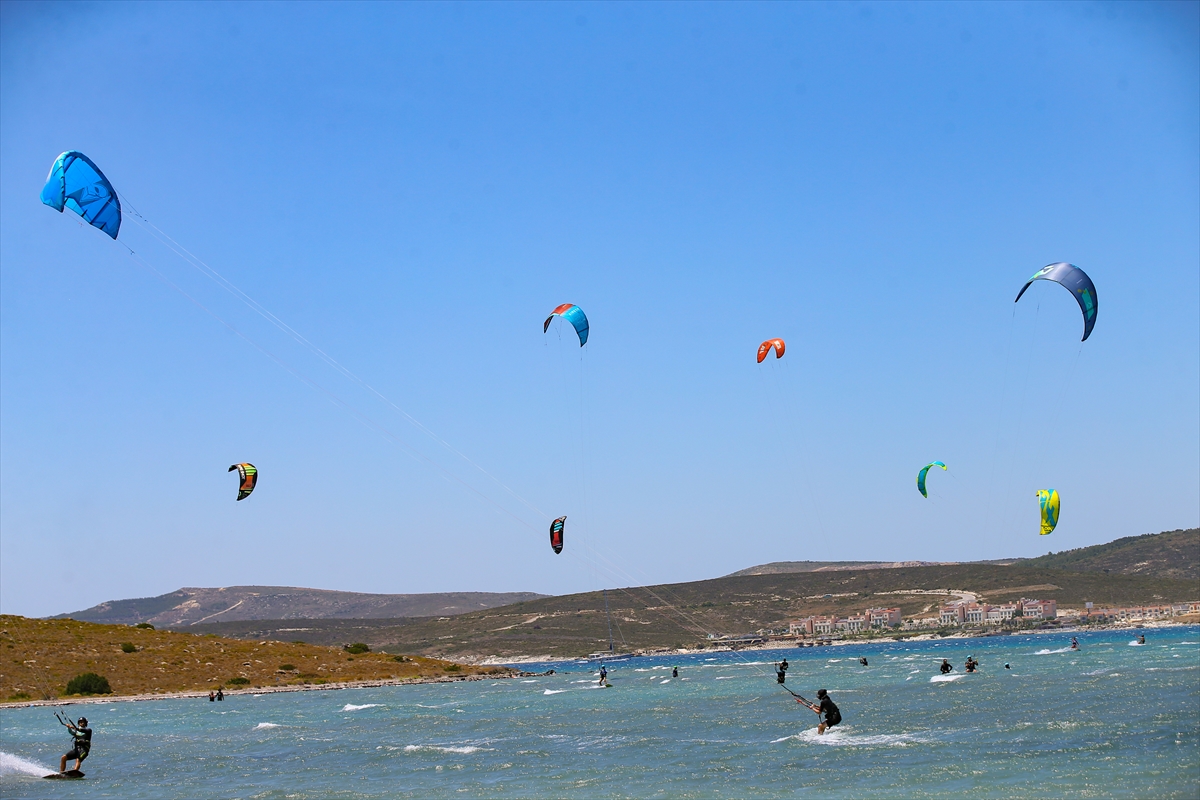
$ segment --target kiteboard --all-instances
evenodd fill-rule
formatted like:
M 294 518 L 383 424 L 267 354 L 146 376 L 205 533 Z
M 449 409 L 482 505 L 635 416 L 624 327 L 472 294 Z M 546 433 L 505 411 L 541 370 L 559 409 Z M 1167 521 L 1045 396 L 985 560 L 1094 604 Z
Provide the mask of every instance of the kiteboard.
M 43 776 L 46 779 L 82 779 L 86 775 L 77 769 L 73 769 L 65 772 L 53 773 Z

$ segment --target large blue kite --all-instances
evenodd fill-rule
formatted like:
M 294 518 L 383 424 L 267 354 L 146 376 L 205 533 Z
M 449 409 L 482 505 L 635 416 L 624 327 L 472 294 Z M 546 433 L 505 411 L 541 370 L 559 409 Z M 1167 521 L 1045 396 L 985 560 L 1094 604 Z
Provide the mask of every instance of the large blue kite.
M 98 167 L 85 155 L 77 151 L 68 151 L 61 154 L 54 162 L 41 193 L 41 202 L 61 212 L 68 207 L 89 223 L 114 239 L 118 236 L 122 218 L 120 203 L 114 188 Z

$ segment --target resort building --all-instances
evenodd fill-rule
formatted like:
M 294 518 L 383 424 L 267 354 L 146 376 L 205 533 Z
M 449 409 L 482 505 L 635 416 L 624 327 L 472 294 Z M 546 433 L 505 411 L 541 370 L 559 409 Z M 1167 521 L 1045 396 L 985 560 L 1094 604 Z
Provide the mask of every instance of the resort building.
M 843 630 L 849 632 L 860 632 L 869 628 L 869 618 L 864 615 L 853 615 L 846 618 L 837 620 L 836 626 L 838 630 Z
M 945 604 L 941 607 L 939 621 L 941 625 L 960 625 L 964 623 L 966 619 L 965 612 L 965 605 L 962 603 Z
M 1034 600 L 1022 598 L 1020 602 L 1023 617 L 1027 619 L 1054 619 L 1057 615 L 1057 608 L 1055 600 Z
M 902 620 L 901 613 L 899 608 L 876 608 L 869 609 L 865 612 L 869 620 L 870 627 L 874 628 L 881 627 L 888 627 L 901 624 Z
M 1019 607 L 1018 605 L 1010 604 L 1011 605 L 993 606 L 989 607 L 985 617 L 986 624 L 999 624 L 1014 618 Z
M 985 604 L 970 603 L 965 608 L 965 622 L 968 624 L 981 625 L 986 621 L 987 614 L 991 607 Z

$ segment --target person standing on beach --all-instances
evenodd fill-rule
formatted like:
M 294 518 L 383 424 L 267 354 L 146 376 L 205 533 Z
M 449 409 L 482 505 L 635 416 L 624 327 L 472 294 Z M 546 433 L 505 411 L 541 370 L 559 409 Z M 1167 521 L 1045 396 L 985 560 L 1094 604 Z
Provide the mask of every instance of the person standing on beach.
M 828 729 L 840 723 L 842 719 L 838 708 L 829 697 L 826 689 L 821 689 L 816 693 L 820 704 L 815 710 L 818 714 L 824 713 L 825 717 L 824 721 L 820 722 L 818 726 L 818 734 L 821 735 Z
M 89 756 L 92 735 L 92 731 L 88 726 L 88 720 L 84 717 L 80 717 L 76 724 L 65 723 L 73 738 L 73 748 L 60 759 L 60 773 L 66 772 L 67 761 L 72 758 L 76 760 L 74 771 L 79 770 L 83 760 Z

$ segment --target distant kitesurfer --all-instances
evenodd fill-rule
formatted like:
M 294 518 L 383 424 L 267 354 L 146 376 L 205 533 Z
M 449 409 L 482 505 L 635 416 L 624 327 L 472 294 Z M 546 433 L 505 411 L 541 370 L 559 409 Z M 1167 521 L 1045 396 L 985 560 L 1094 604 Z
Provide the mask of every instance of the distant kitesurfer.
M 868 661 L 866 657 L 861 657 L 859 658 L 859 662 L 863 667 L 868 666 Z
M 1072 637 L 1071 641 L 1070 650 L 1079 650 L 1079 644 L 1076 637 Z
M 968 656 L 965 665 L 966 672 L 971 673 L 975 672 L 978 666 L 978 662 L 974 658 L 973 656 Z
M 1142 645 L 1146 644 L 1145 639 L 1145 635 L 1143 634 L 1139 634 L 1138 639 L 1138 643 Z
M 820 703 L 816 710 L 818 714 L 824 713 L 825 719 L 818 726 L 818 735 L 823 734 L 827 729 L 839 724 L 842 720 L 839 709 L 829 697 L 826 689 L 821 689 L 816 693 Z
M 210 702 L 214 702 L 215 700 L 215 694 L 211 689 L 208 698 Z
M 672 677 L 674 678 L 678 678 L 678 667 L 673 667 L 672 673 Z
M 599 685 L 606 685 L 607 674 L 607 670 L 605 666 L 601 665 L 599 673 Z
M 789 664 L 785 658 L 783 661 L 776 664 L 777 682 L 780 684 L 784 684 L 786 679 L 786 674 Z
M 78 771 L 83 761 L 89 755 L 92 736 L 92 731 L 88 726 L 88 720 L 84 717 L 80 717 L 75 725 L 65 721 L 64 723 L 73 737 L 73 747 L 69 752 L 62 756 L 60 763 L 60 773 L 66 772 L 67 761 L 72 758 L 76 760 L 74 770 Z
M 1004 667 L 1006 670 L 1011 669 L 1010 666 L 1010 664 L 1006 662 L 1004 665 Z
M 216 693 L 216 701 L 223 701 L 223 690 L 219 687 Z
M 947 674 L 953 670 L 953 666 L 945 658 L 940 666 L 940 670 L 943 675 Z

